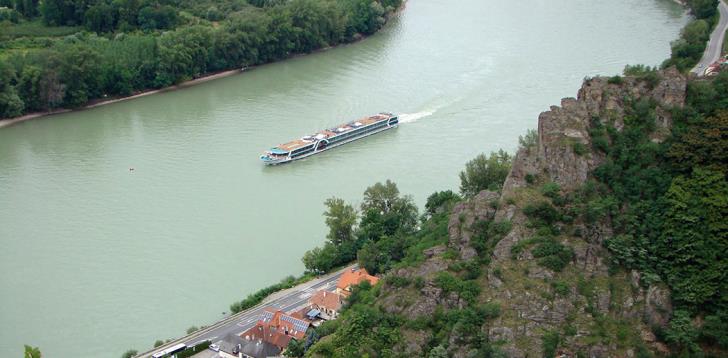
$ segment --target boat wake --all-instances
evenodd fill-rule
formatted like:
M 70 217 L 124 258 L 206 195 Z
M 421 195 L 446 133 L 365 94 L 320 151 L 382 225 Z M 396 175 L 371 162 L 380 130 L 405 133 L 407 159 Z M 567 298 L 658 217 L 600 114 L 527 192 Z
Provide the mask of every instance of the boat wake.
M 399 122 L 400 124 L 409 123 L 413 123 L 422 118 L 424 118 L 430 116 L 436 112 L 434 111 L 423 111 L 419 112 L 410 114 L 400 114 L 399 117 Z

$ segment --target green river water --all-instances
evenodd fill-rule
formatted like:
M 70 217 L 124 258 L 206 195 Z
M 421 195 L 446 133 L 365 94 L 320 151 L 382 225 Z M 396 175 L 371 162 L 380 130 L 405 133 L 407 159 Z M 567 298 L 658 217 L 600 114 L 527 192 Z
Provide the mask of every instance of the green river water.
M 366 186 L 391 178 L 421 206 L 430 192 L 458 187 L 458 171 L 476 154 L 502 148 L 513 152 L 519 135 L 536 126 L 539 113 L 566 96 L 574 96 L 585 76 L 618 74 L 626 63 L 658 64 L 669 55 L 669 44 L 688 20 L 681 7 L 668 0 L 576 1 L 410 0 L 405 10 L 379 33 L 361 42 L 261 67 L 245 73 L 184 89 L 93 109 L 34 120 L 0 130 L 0 358 L 21 357 L 23 343 L 41 347 L 45 357 L 117 357 L 128 348 L 148 349 L 155 340 L 181 336 L 189 326 L 208 324 L 222 317 L 230 303 L 289 274 L 302 273 L 301 254 L 324 241 L 323 201 L 334 194 L 357 204 Z M 381 110 L 401 113 L 401 127 L 286 166 L 264 167 L 257 158 L 264 148 Z

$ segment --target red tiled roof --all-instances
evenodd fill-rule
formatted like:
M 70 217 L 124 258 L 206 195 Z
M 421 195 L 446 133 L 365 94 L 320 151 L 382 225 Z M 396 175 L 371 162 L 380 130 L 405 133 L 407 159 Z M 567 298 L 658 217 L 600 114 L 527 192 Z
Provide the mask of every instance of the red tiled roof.
M 320 307 L 335 311 L 339 311 L 343 303 L 343 297 L 337 293 L 320 290 L 315 293 L 309 300 L 310 304 Z
M 340 278 L 337 285 L 338 288 L 346 290 L 351 286 L 356 285 L 360 283 L 365 280 L 370 282 L 373 286 L 377 283 L 379 279 L 375 276 L 369 275 L 366 269 L 362 268 L 358 270 L 352 270 L 344 272 Z
M 292 338 L 300 340 L 305 336 L 306 330 L 309 326 L 310 322 L 298 318 L 284 313 L 282 311 L 271 308 L 265 308 L 266 312 L 262 314 L 256 325 L 241 335 L 244 339 L 255 340 L 259 339 L 284 349 L 285 349 Z

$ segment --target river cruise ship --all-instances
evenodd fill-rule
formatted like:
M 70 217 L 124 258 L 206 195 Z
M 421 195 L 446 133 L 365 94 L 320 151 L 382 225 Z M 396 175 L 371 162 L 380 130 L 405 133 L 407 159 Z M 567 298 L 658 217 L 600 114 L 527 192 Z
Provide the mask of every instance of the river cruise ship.
M 307 157 L 350 142 L 373 134 L 397 127 L 399 122 L 397 116 L 391 113 L 382 112 L 378 114 L 347 123 L 342 124 L 336 127 L 323 130 L 311 135 L 276 146 L 263 153 L 259 158 L 267 165 L 272 165 L 285 163 Z

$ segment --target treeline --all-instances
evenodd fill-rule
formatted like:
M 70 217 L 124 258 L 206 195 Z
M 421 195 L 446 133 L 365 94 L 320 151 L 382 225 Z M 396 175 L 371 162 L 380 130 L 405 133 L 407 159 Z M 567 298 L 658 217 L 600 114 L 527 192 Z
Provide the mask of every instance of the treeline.
M 671 44 L 671 57 L 663 62 L 662 67 L 665 68 L 675 66 L 682 72 L 688 71 L 694 67 L 700 60 L 704 52 L 712 30 L 714 25 L 717 23 L 719 16 L 717 8 L 719 0 L 687 0 L 686 2 L 691 13 L 696 19 L 683 28 L 679 39 L 675 41 Z
M 375 32 L 385 23 L 387 16 L 399 7 L 401 0 L 310 0 L 270 1 L 215 0 L 198 2 L 189 0 L 108 0 L 88 1 L 49 0 L 41 2 L 0 0 L 28 18 L 39 15 L 47 25 L 84 25 L 91 32 L 81 32 L 61 38 L 22 38 L 4 39 L 0 56 L 0 117 L 11 117 L 34 111 L 45 111 L 61 107 L 80 107 L 90 100 L 112 96 L 126 96 L 138 91 L 165 87 L 212 72 L 261 64 L 284 59 L 292 55 L 352 41 Z

